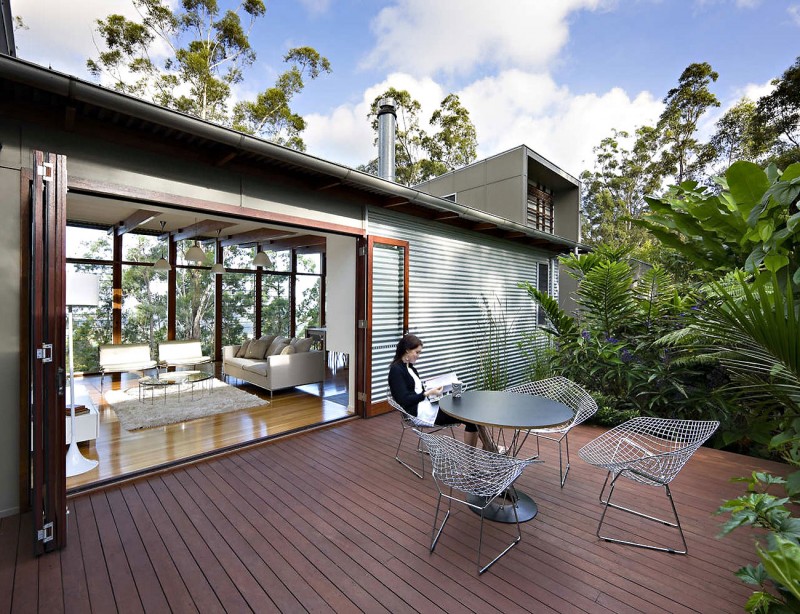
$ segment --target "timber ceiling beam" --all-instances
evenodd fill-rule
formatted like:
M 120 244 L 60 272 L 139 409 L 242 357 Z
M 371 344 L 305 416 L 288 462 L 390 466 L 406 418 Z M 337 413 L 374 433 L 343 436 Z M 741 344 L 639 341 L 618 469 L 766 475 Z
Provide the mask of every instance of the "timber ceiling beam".
M 108 234 L 114 233 L 117 237 L 125 234 L 144 224 L 157 217 L 162 214 L 157 212 L 148 210 L 136 210 L 126 219 L 122 221 L 117 225 L 109 229 Z
M 273 229 L 256 229 L 254 230 L 228 236 L 220 242 L 223 247 L 235 246 L 252 243 L 257 243 L 281 237 L 287 237 L 294 236 L 295 233 L 290 231 Z
M 383 200 L 381 204 L 384 208 L 389 208 L 389 209 L 398 207 L 410 204 L 410 201 L 408 199 L 400 197 L 390 197 Z
M 237 157 L 238 153 L 237 151 L 230 151 L 218 159 L 214 162 L 214 166 L 221 167 L 226 165 L 235 158 Z
M 314 246 L 322 246 L 326 244 L 326 238 L 321 236 L 311 235 L 304 235 L 281 240 L 271 241 L 262 247 L 272 251 L 275 251 L 287 249 L 304 248 Z
M 433 220 L 438 221 L 442 221 L 446 220 L 457 219 L 460 217 L 458 213 L 450 211 L 443 211 L 437 213 L 433 218 Z
M 235 225 L 235 223 L 213 220 L 201 220 L 184 229 L 182 229 L 172 234 L 172 238 L 176 241 L 196 238 L 205 235 L 217 235 L 217 231 Z M 161 238 L 166 238 L 170 234 L 166 234 Z
M 493 223 L 483 222 L 478 222 L 471 228 L 476 231 L 485 231 L 497 229 L 497 225 Z

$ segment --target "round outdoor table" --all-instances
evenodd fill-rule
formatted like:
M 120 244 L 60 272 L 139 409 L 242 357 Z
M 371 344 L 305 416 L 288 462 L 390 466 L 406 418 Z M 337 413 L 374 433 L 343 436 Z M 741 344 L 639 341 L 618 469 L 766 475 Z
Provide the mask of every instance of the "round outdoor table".
M 439 401 L 439 408 L 448 415 L 460 421 L 469 422 L 485 427 L 514 430 L 510 451 L 515 457 L 521 447 L 518 433 L 530 429 L 551 427 L 565 423 L 572 419 L 574 414 L 570 408 L 555 400 L 533 395 L 502 391 L 465 391 L 461 397 L 445 396 Z M 538 507 L 530 496 L 514 488 L 509 498 L 500 496 L 486 511 L 484 516 L 492 521 L 515 523 L 514 511 L 512 505 L 516 507 L 519 521 L 524 522 L 533 519 L 538 512 Z

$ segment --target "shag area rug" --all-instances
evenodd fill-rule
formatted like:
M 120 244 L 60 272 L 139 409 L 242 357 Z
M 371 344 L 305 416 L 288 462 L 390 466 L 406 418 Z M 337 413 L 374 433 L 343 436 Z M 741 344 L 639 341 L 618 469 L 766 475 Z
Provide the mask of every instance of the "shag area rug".
M 116 413 L 123 428 L 129 431 L 166 425 L 239 410 L 267 405 L 270 402 L 243 391 L 214 378 L 213 389 L 209 392 L 205 383 L 195 385 L 194 394 L 185 385 L 178 394 L 177 387 L 169 387 L 165 398 L 163 391 L 157 389 L 152 399 L 150 390 L 143 391 L 143 399 L 140 403 L 138 385 L 124 391 L 114 390 L 106 392 L 104 396 L 106 401 Z

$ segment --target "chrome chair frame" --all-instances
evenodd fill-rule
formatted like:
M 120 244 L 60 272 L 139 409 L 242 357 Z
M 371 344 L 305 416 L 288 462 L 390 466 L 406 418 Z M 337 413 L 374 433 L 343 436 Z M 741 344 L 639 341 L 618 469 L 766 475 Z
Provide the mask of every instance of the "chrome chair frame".
M 558 443 L 560 484 L 563 489 L 570 468 L 569 445 L 568 432 L 575 426 L 583 422 L 594 414 L 598 408 L 596 403 L 589 393 L 576 383 L 561 376 L 554 377 L 513 386 L 506 389 L 507 391 L 543 397 L 551 399 L 562 403 L 574 411 L 572 420 L 557 426 L 539 429 L 532 429 L 526 432 L 536 436 L 537 450 L 536 457 L 540 455 L 539 437 Z M 566 471 L 564 468 L 562 456 L 562 441 L 566 448 Z
M 687 554 L 688 548 L 669 485 L 698 448 L 715 432 L 719 425 L 718 421 L 700 421 L 639 417 L 617 426 L 584 445 L 579 451 L 579 456 L 588 463 L 608 470 L 599 498 L 604 507 L 596 532 L 597 537 L 606 541 L 677 554 Z M 683 546 L 683 550 L 615 538 L 600 534 L 609 507 L 614 508 L 678 530 Z M 611 500 L 617 481 L 621 476 L 641 484 L 664 488 L 674 516 L 674 522 L 648 515 L 636 510 L 612 503 Z M 611 477 L 607 499 L 602 498 Z
M 500 496 L 504 495 L 527 466 L 540 461 L 533 459 L 520 459 L 474 447 L 444 435 L 425 433 L 415 429 L 431 456 L 433 478 L 439 493 L 433 524 L 430 552 L 434 551 L 451 512 L 453 500 L 462 503 L 479 512 L 481 518 L 477 557 L 477 568 L 480 576 L 518 543 L 522 537 L 516 506 L 511 503 L 516 523 L 517 534 L 513 541 L 488 563 L 482 566 L 482 542 L 485 510 Z M 448 506 L 443 520 L 437 528 L 443 498 L 448 499 Z M 454 489 L 467 495 L 463 498 L 453 495 Z
M 387 400 L 390 406 L 399 412 L 400 416 L 402 429 L 400 439 L 396 450 L 395 459 L 413 473 L 420 479 L 424 479 L 425 471 L 425 451 L 420 440 L 417 440 L 417 450 L 420 456 L 421 468 L 419 472 L 400 457 L 400 451 L 406 430 L 411 429 L 420 429 L 430 433 L 434 433 L 448 427 L 454 437 L 453 425 L 437 425 L 426 422 L 408 413 L 392 396 L 390 392 L 387 392 Z

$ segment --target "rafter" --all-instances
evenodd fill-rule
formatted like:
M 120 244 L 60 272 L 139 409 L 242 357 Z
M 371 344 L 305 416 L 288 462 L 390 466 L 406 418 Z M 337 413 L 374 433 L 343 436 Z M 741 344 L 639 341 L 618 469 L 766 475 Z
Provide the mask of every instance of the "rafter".
M 460 217 L 458 213 L 450 211 L 443 211 L 436 214 L 432 219 L 436 221 L 441 221 L 453 219 L 456 219 Z
M 480 231 L 492 230 L 497 228 L 496 224 L 485 222 L 480 222 L 473 225 L 473 230 Z
M 228 236 L 221 241 L 221 245 L 225 247 L 244 244 L 261 242 L 282 237 L 289 237 L 294 236 L 294 232 L 284 230 L 268 229 L 257 229 Z
M 277 251 L 278 250 L 325 245 L 326 243 L 326 238 L 321 236 L 311 235 L 303 235 L 281 240 L 271 241 L 267 244 L 262 246 L 264 249 Z
M 215 220 L 201 220 L 184 229 L 179 230 L 172 234 L 172 239 L 176 241 L 200 237 L 204 235 L 212 235 L 216 236 L 218 230 L 222 230 L 235 225 L 235 223 Z M 166 238 L 170 234 L 165 234 L 160 238 Z
M 118 237 L 129 232 L 153 219 L 161 215 L 160 213 L 148 210 L 136 210 L 126 219 L 122 221 L 117 225 L 109 229 L 108 234 L 115 233 Z

